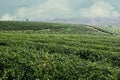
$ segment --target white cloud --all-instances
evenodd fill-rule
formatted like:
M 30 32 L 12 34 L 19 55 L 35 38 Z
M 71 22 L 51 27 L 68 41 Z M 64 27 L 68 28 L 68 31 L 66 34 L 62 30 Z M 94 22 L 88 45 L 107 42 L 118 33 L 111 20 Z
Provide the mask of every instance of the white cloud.
M 115 9 L 111 4 L 107 3 L 108 2 L 94 0 L 95 3 L 90 7 L 88 8 L 81 9 L 80 12 L 83 17 L 88 17 L 92 18 L 101 17 L 119 17 L 120 16 L 120 12 L 119 14 L 116 10 L 115 12 Z
M 2 16 L 1 20 L 5 19 L 6 20 L 13 20 L 15 15 L 16 16 L 17 16 L 18 19 L 22 20 L 26 18 L 29 18 L 33 20 L 43 18 L 49 18 L 58 17 L 56 18 L 64 17 L 68 17 L 72 16 L 70 15 L 72 10 L 71 9 L 68 2 L 70 1 L 68 0 L 56 0 L 58 1 L 54 0 L 47 0 L 47 1 L 41 4 L 40 3 L 36 5 L 32 5 L 29 7 L 21 7 L 14 11 L 16 12 L 12 15 L 14 16 L 10 16 L 10 14 L 6 14 Z
M 90 0 L 92 1 L 86 0 L 73 0 L 75 1 L 71 0 L 43 0 L 45 1 L 41 3 L 39 2 L 37 3 L 32 5 L 31 3 L 30 5 L 26 7 L 27 6 L 17 8 L 13 14 L 12 13 L 12 17 L 10 14 L 6 14 L 1 17 L 1 20 L 16 20 L 14 19 L 22 20 L 28 18 L 31 20 L 35 20 L 43 18 L 73 18 L 88 17 L 92 18 L 101 17 L 116 17 L 120 16 L 120 13 L 116 11 L 114 7 L 110 4 L 104 1 L 107 1 L 105 0 Z M 83 8 L 84 7 L 83 4 L 87 6 L 88 7 L 88 6 L 91 1 L 93 2 L 93 5 L 88 8 Z M 33 2 L 35 3 L 34 0 Z M 23 1 L 24 3 L 24 0 Z M 87 2 L 89 3 L 86 3 Z
M 1 18 L 0 20 L 6 20 L 4 21 L 9 20 L 15 20 L 17 18 L 14 16 L 12 16 L 7 13 L 8 14 L 4 14 Z
M 68 6 L 67 1 L 61 0 L 56 1 L 54 0 L 49 0 L 45 3 L 40 5 L 36 5 L 29 7 L 25 8 L 27 7 L 22 7 L 16 10 L 14 15 L 19 17 L 20 19 L 20 17 L 23 18 L 29 18 L 34 19 L 41 18 L 45 18 L 60 17 L 67 16 L 68 14 L 66 13 L 68 13 L 72 10 L 69 8 L 69 4 Z

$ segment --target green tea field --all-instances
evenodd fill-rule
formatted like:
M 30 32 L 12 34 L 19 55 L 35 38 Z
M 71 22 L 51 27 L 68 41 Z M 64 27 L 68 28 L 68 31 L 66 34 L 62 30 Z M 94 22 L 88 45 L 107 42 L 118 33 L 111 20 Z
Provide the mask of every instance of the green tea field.
M 59 23 L 37 22 L 29 22 L 9 21 L 0 21 L 0 80 L 120 80 L 120 36 L 111 34 L 111 33 L 101 29 L 100 30 L 93 27 L 89 27 L 89 25 L 77 24 L 65 24 Z

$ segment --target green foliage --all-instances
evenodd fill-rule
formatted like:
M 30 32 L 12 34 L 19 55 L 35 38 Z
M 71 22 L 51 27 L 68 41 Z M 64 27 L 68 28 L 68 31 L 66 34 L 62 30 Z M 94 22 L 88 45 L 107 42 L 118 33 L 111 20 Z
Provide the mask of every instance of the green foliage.
M 47 34 L 45 33 L 50 34 L 99 34 L 100 32 L 95 31 L 85 27 L 87 25 L 82 25 L 68 24 L 56 23 L 40 22 L 28 22 L 12 21 L 0 21 L 0 28 L 3 32 L 4 29 L 4 32 L 10 32 L 8 31 L 15 32 L 17 31 L 30 34 L 34 33 L 39 34 L 37 33 L 42 34 Z
M 97 32 L 97 31 L 86 27 L 86 25 L 82 25 L 64 24 L 57 23 L 27 22 L 0 22 L 0 30 L 1 28 L 0 35 L 0 79 L 3 80 L 120 80 L 120 53 L 120 47 L 119 42 L 120 44 L 120 38 L 116 36 L 113 36 L 101 31 Z

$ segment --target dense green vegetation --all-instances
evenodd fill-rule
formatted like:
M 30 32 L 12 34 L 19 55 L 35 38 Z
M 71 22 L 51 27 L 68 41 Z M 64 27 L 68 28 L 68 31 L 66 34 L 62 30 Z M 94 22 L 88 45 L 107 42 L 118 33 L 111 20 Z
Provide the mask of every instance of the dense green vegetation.
M 66 24 L 54 23 L 32 22 L 9 22 L 4 21 L 0 22 L 0 75 L 0 79 L 5 80 L 120 80 L 120 37 L 118 36 L 113 35 L 97 30 L 96 30 L 86 27 L 88 25 L 80 25 Z

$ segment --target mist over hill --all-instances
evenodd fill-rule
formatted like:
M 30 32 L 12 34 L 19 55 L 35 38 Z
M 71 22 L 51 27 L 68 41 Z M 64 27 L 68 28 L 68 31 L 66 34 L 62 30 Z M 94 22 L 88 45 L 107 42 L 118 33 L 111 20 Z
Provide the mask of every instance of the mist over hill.
M 57 22 L 68 23 L 79 24 L 83 24 L 96 25 L 107 25 L 116 26 L 120 26 L 120 17 L 116 18 L 71 18 L 59 19 L 55 18 L 51 19 L 42 19 L 39 21 L 44 21 L 53 22 Z

